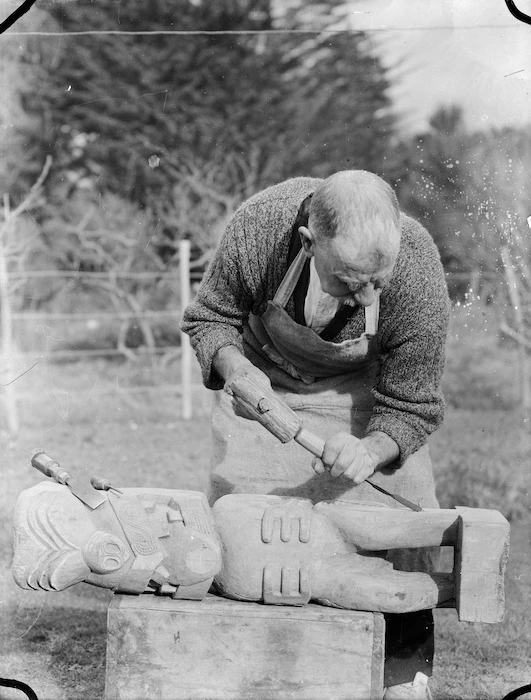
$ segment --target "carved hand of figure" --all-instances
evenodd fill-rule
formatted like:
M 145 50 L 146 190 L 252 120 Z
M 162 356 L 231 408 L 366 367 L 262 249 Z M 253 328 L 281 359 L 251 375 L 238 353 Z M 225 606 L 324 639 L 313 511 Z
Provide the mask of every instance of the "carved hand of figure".
M 339 432 L 329 438 L 325 443 L 323 454 L 321 458 L 314 458 L 312 466 L 316 473 L 323 473 L 328 470 L 333 477 L 343 476 L 351 480 L 358 486 L 375 472 L 379 462 L 378 457 L 368 449 L 364 441 L 357 438 L 346 432 Z
M 290 542 L 295 527 L 295 536 L 301 543 L 308 543 L 310 539 L 312 512 L 312 506 L 310 501 L 295 499 L 290 499 L 276 505 L 268 507 L 265 511 L 262 520 L 262 527 L 261 531 L 262 541 L 266 543 L 272 542 L 276 533 L 282 542 Z

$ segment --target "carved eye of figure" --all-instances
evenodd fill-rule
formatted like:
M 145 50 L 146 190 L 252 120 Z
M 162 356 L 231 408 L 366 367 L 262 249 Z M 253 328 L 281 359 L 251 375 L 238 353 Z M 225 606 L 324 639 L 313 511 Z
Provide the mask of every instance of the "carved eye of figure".
M 93 573 L 103 574 L 113 572 L 122 567 L 129 557 L 128 552 L 123 542 L 115 535 L 98 530 L 91 537 L 83 549 L 83 556 L 88 565 Z

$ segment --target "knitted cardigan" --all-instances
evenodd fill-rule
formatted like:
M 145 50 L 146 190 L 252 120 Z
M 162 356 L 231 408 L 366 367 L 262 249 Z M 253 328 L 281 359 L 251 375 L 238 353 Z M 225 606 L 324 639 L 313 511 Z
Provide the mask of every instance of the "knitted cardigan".
M 439 386 L 444 366 L 445 346 L 449 316 L 449 299 L 439 254 L 431 237 L 421 224 L 402 214 L 400 251 L 391 277 L 381 292 L 378 342 L 382 355 L 381 369 L 373 392 L 375 403 L 366 432 L 381 431 L 389 435 L 398 445 L 400 451 L 399 464 L 425 443 L 429 434 L 440 426 L 444 413 L 444 400 Z M 212 366 L 213 357 L 223 346 L 234 345 L 243 351 L 242 330 L 250 312 L 260 315 L 273 297 L 287 270 L 291 231 L 301 203 L 322 180 L 312 178 L 295 178 L 271 187 L 255 195 L 241 205 L 232 218 L 205 274 L 195 299 L 185 310 L 182 328 L 189 336 L 201 367 L 205 387 L 219 390 L 224 384 Z M 332 342 L 360 337 L 364 330 L 364 310 L 360 306 Z M 291 299 L 285 310 L 294 318 L 294 303 Z

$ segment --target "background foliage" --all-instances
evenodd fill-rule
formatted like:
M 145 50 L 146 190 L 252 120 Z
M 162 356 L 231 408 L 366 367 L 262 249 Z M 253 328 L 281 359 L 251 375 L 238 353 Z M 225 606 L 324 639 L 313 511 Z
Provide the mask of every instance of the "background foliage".
M 44 38 L 32 38 L 22 60 L 28 79 L 20 87 L 20 100 L 27 119 L 22 126 L 24 153 L 11 191 L 14 196 L 36 176 L 44 152 L 54 155 L 54 170 L 47 186 L 48 207 L 41 217 L 65 218 L 64 201 L 109 192 L 138 206 L 150 219 L 155 239 L 152 244 L 163 262 L 171 261 L 176 238 L 191 237 L 198 255 L 214 246 L 224 223 L 244 196 L 283 178 L 301 174 L 321 175 L 346 166 L 380 170 L 393 129 L 386 89 L 388 85 L 384 70 L 362 34 L 239 34 L 244 30 L 256 31 L 278 27 L 301 30 L 306 20 L 304 3 L 292 6 L 275 24 L 269 0 L 220 0 L 212 4 L 185 0 L 130 1 L 82 0 L 76 3 L 51 5 L 42 22 L 43 27 L 60 27 L 62 31 L 80 31 L 84 28 L 127 31 L 167 29 L 196 32 L 226 30 L 236 34 L 142 35 L 65 36 L 57 48 Z M 338 3 L 328 2 L 316 7 L 311 25 L 325 28 L 340 17 L 332 12 Z
M 531 254 L 526 220 L 531 173 L 531 126 L 469 132 L 459 107 L 443 106 L 434 113 L 427 130 L 404 138 L 399 130 L 389 97 L 390 78 L 368 36 L 358 31 L 333 31 L 348 27 L 349 6 L 340 0 L 308 4 L 301 0 L 279 3 L 268 0 L 157 0 L 147 4 L 139 0 L 80 0 L 74 3 L 44 3 L 36 29 L 150 32 L 165 29 L 188 34 L 138 34 L 62 35 L 57 42 L 46 36 L 31 36 L 6 44 L 3 74 L 14 82 L 0 116 L 4 133 L 9 122 L 11 150 L 0 163 L 0 185 L 14 208 L 40 173 L 46 155 L 54 160 L 39 203 L 10 230 L 11 239 L 26 239 L 24 254 L 10 256 L 7 269 L 94 272 L 110 275 L 106 282 L 67 289 L 52 279 L 20 283 L 14 296 L 16 309 L 72 310 L 111 303 L 116 309 L 139 309 L 149 300 L 155 310 L 172 309 L 174 294 L 150 290 L 151 280 L 118 287 L 113 280 L 118 272 L 176 270 L 179 240 L 191 239 L 194 269 L 203 270 L 228 220 L 242 200 L 264 186 L 295 175 L 325 176 L 341 168 L 365 168 L 379 173 L 395 186 L 402 208 L 425 224 L 439 247 L 454 301 L 480 297 L 484 304 L 495 304 L 501 333 L 519 343 L 524 352 L 531 347 Z M 145 322 L 137 342 L 152 346 L 159 342 Z M 129 330 L 120 328 L 122 341 Z
M 80 240 L 86 228 L 86 212 L 98 210 L 98 220 L 103 229 L 141 241 L 147 235 L 154 266 L 169 269 L 175 264 L 177 240 L 190 237 L 198 267 L 202 269 L 233 211 L 244 198 L 279 179 L 303 174 L 323 177 L 341 168 L 366 168 L 385 176 L 396 188 L 403 208 L 421 220 L 436 239 L 447 271 L 473 274 L 473 291 L 492 298 L 504 284 L 501 248 L 508 244 L 512 262 L 520 259 L 524 298 L 529 296 L 529 245 L 515 234 L 524 230 L 531 171 L 530 128 L 467 132 L 459 107 L 442 107 L 432 117 L 429 130 L 404 139 L 399 133 L 388 94 L 389 78 L 369 38 L 361 32 L 331 32 L 347 26 L 349 6 L 338 0 L 308 4 L 298 0 L 275 5 L 269 0 L 219 0 L 214 3 L 186 0 L 157 0 L 148 4 L 138 0 L 81 0 L 75 3 L 49 3 L 41 14 L 40 29 L 146 31 L 165 29 L 197 32 L 226 30 L 233 34 L 63 36 L 58 44 L 45 37 L 29 37 L 19 54 L 11 48 L 11 64 L 18 63 L 19 76 L 6 113 L 16 118 L 10 157 L 0 167 L 0 183 L 16 205 L 40 171 L 45 153 L 53 156 L 53 170 L 46 184 L 45 205 L 35 215 L 49 255 L 58 252 L 51 264 L 59 269 L 119 269 L 121 257 L 119 235 L 107 237 L 107 259 L 96 261 L 86 245 L 80 254 L 71 233 L 76 230 Z M 457 299 L 470 287 L 470 277 L 450 288 Z M 130 226 L 135 211 L 142 225 Z M 116 206 L 106 207 L 111 196 Z M 267 36 L 258 32 L 277 29 Z

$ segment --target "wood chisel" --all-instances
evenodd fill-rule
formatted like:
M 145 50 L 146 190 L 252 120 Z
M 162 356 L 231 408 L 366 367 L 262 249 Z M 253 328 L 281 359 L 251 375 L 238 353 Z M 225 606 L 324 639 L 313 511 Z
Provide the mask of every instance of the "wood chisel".
M 97 490 L 88 483 L 84 483 L 81 479 L 74 477 L 67 471 L 60 466 L 58 462 L 49 457 L 41 448 L 32 452 L 31 465 L 43 474 L 52 478 L 59 484 L 66 485 L 75 496 L 93 510 L 108 500 L 107 496 L 101 490 Z

